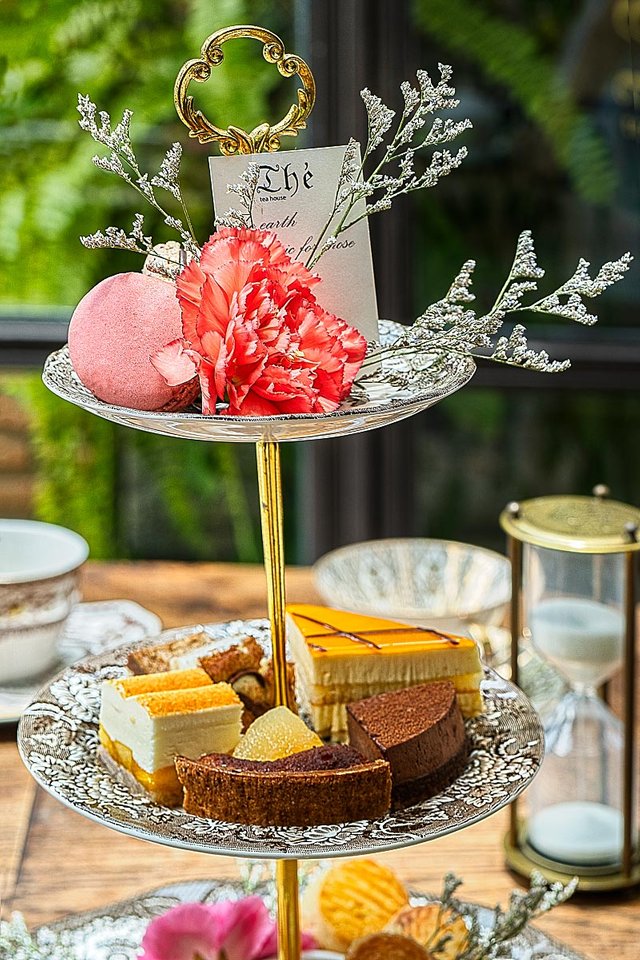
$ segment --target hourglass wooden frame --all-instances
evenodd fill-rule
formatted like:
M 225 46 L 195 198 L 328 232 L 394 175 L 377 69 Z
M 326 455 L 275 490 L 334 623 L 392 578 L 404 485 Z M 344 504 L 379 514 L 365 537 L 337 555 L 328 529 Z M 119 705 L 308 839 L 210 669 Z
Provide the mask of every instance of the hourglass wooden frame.
M 512 564 L 511 633 L 511 681 L 519 685 L 519 655 L 524 626 L 523 603 L 523 544 L 571 553 L 592 555 L 623 554 L 624 560 L 623 608 L 624 614 L 622 723 L 623 727 L 622 813 L 623 817 L 623 841 L 620 865 L 601 875 L 570 868 L 542 856 L 527 843 L 526 821 L 520 814 L 519 798 L 511 802 L 509 828 L 504 844 L 507 865 L 521 876 L 528 876 L 532 869 L 539 869 L 548 879 L 566 882 L 573 876 L 578 876 L 580 891 L 603 892 L 640 885 L 640 863 L 638 847 L 634 848 L 635 816 L 637 729 L 636 693 L 637 681 L 637 599 L 640 551 L 640 510 L 632 506 L 609 500 L 607 487 L 600 485 L 594 488 L 592 497 L 560 496 L 510 503 L 501 514 L 500 523 L 508 537 L 508 553 Z

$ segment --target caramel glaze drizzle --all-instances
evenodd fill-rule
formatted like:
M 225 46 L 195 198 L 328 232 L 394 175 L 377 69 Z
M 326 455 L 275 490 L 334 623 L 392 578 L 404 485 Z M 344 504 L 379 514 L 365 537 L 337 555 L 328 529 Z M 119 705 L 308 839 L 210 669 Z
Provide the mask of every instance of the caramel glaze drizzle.
M 305 639 L 311 649 L 321 652 L 328 652 L 327 648 L 309 642 L 310 640 L 328 636 L 341 636 L 352 641 L 380 650 L 382 646 L 367 638 L 370 634 L 377 636 L 383 634 L 428 633 L 444 639 L 453 646 L 460 645 L 458 639 L 434 629 L 420 626 L 414 626 L 387 628 L 372 630 L 365 630 L 355 633 L 341 630 L 329 623 L 295 612 L 292 616 L 318 625 L 325 628 L 330 633 L 308 635 Z

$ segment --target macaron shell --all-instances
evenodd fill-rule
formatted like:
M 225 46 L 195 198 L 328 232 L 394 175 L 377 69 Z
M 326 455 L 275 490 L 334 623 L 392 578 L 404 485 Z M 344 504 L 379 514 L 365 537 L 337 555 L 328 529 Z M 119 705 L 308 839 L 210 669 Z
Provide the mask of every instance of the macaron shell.
M 192 381 L 193 386 L 185 389 L 189 385 L 169 386 L 151 364 L 150 357 L 165 344 L 182 336 L 181 310 L 176 297 L 175 283 L 139 273 L 123 273 L 106 278 L 88 292 L 78 305 L 71 319 L 68 338 L 71 361 L 80 380 L 101 400 L 107 403 L 143 410 L 176 409 L 192 402 L 197 392 L 197 380 Z

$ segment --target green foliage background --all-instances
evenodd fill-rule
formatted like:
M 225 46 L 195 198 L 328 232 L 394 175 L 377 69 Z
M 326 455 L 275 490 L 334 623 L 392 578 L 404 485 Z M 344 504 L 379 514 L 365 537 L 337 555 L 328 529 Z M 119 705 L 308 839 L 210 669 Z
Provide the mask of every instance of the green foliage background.
M 262 22 L 280 34 L 291 49 L 294 13 L 306 7 L 303 0 L 3 0 L 0 9 L 0 311 L 18 305 L 73 305 L 103 276 L 141 267 L 138 256 L 117 251 L 87 251 L 76 238 L 109 225 L 128 226 L 139 199 L 123 182 L 96 169 L 90 161 L 97 147 L 77 126 L 76 93 L 84 92 L 117 120 L 125 106 L 134 110 L 133 135 L 142 168 L 154 171 L 172 140 L 184 143 L 183 186 L 199 239 L 209 235 L 212 217 L 206 158 L 211 151 L 189 139 L 172 106 L 173 83 L 180 64 L 197 55 L 203 39 L 219 27 L 238 22 Z M 468 140 L 471 155 L 460 173 L 415 199 L 418 223 L 415 262 L 416 312 L 442 295 L 462 261 L 482 250 L 476 285 L 480 302 L 504 276 L 518 230 L 533 226 L 551 284 L 574 267 L 577 247 L 595 259 L 622 252 L 611 212 L 621 189 L 609 146 L 560 76 L 557 59 L 564 37 L 580 11 L 573 1 L 405 0 L 433 57 L 455 64 L 457 77 L 514 117 L 505 146 L 504 131 L 477 129 Z M 254 560 L 260 557 L 252 448 L 171 440 L 114 427 L 51 396 L 35 374 L 25 375 L 16 391 L 32 411 L 39 475 L 37 516 L 77 528 L 90 542 L 93 556 L 158 556 Z M 435 409 L 418 438 L 416 456 L 429 464 L 418 500 L 428 521 L 417 521 L 418 532 L 479 539 L 504 499 L 610 480 L 621 497 L 636 498 L 629 479 L 640 470 L 640 452 L 626 441 L 640 421 L 638 397 L 532 394 L 519 396 L 479 390 L 451 398 Z M 230 46 L 214 81 L 197 89 L 198 102 L 210 117 L 250 127 L 268 115 L 279 115 L 288 92 L 275 71 L 262 62 L 257 45 L 249 41 Z M 604 323 L 619 295 L 629 303 L 633 279 L 602 301 Z M 284 446 L 284 469 L 289 496 L 294 491 L 294 446 Z M 150 208 L 143 211 L 156 242 L 171 236 Z M 433 462 L 461 464 L 452 472 L 434 476 Z M 580 224 L 588 224 L 591 249 L 584 249 Z M 559 234 L 574 216 L 578 227 Z M 288 556 L 296 556 L 289 530 Z M 626 465 L 615 453 L 626 447 Z M 529 437 L 528 447 L 513 438 Z
M 0 153 L 0 302 L 7 304 L 74 304 L 105 275 L 140 268 L 140 257 L 120 251 L 85 251 L 77 237 L 109 225 L 127 226 L 140 203 L 125 183 L 96 169 L 90 158 L 101 149 L 77 126 L 76 93 L 86 93 L 116 121 L 126 106 L 134 111 L 132 134 L 142 169 L 156 170 L 170 142 L 178 138 L 185 147 L 182 179 L 189 208 L 201 242 L 210 234 L 212 217 L 206 158 L 211 151 L 189 139 L 173 108 L 173 84 L 180 64 L 197 55 L 204 38 L 221 26 L 258 19 L 287 35 L 289 4 L 231 0 L 84 0 L 9 0 L 0 7 L 1 60 Z M 171 440 L 119 428 L 76 409 L 48 393 L 35 375 L 22 378 L 19 394 L 31 409 L 39 476 L 36 509 L 38 517 L 74 527 L 89 540 L 93 557 L 144 554 L 258 560 L 259 553 L 251 448 Z M 280 106 L 270 101 L 282 94 L 277 72 L 262 62 L 257 45 L 247 41 L 232 45 L 215 80 L 197 94 L 206 114 L 225 124 L 232 121 L 250 128 Z M 172 237 L 151 208 L 142 210 L 156 242 Z

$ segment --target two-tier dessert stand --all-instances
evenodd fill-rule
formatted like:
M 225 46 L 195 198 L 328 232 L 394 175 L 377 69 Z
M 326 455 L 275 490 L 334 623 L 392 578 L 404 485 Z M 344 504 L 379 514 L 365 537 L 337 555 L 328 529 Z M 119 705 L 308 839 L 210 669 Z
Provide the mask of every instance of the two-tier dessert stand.
M 438 797 L 380 820 L 302 828 L 260 827 L 211 821 L 159 806 L 115 783 L 96 761 L 100 681 L 123 674 L 130 646 L 84 661 L 62 673 L 43 689 L 22 717 L 18 740 L 23 759 L 40 784 L 73 809 L 116 830 L 156 842 L 212 853 L 276 860 L 278 960 L 298 960 L 300 953 L 297 860 L 370 853 L 419 843 L 460 829 L 495 812 L 520 793 L 538 770 L 543 752 L 541 727 L 525 696 L 516 688 L 489 671 L 483 685 L 487 712 L 467 724 L 472 748 L 471 759 L 463 775 Z M 418 413 L 467 384 L 476 369 L 471 358 L 451 356 L 426 383 L 397 386 L 397 378 L 384 379 L 364 402 L 347 402 L 333 413 L 322 415 L 300 414 L 264 417 L 206 416 L 195 413 L 143 412 L 101 403 L 78 381 L 66 348 L 48 358 L 43 375 L 45 384 L 60 397 L 112 422 L 163 435 L 208 441 L 255 442 L 269 620 L 212 625 L 205 629 L 224 646 L 251 633 L 272 649 L 277 704 L 287 704 L 283 516 L 279 442 L 346 436 L 390 424 Z M 309 67 L 299 57 L 286 53 L 280 37 L 261 27 L 233 27 L 215 33 L 204 42 L 200 58 L 187 62 L 177 76 L 175 96 L 177 112 L 200 142 L 218 141 L 225 155 L 278 149 L 281 136 L 302 128 L 315 100 L 315 86 Z M 251 37 L 263 43 L 263 56 L 286 77 L 298 77 L 297 102 L 275 127 L 265 123 L 248 133 L 231 125 L 226 131 L 212 125 L 195 106 L 187 90 L 192 80 L 205 81 L 223 58 L 223 43 L 237 37 Z M 381 322 L 381 343 L 395 339 L 397 324 Z M 159 643 L 181 634 L 178 630 L 160 636 Z

